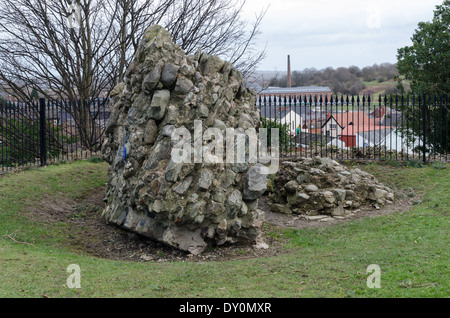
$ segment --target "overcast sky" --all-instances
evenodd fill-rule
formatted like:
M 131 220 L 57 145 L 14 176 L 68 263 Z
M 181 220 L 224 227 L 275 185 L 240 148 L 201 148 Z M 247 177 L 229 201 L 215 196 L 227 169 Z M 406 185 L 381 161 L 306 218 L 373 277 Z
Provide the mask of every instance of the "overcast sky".
M 360 67 L 386 62 L 395 63 L 398 48 L 411 44 L 411 37 L 420 21 L 431 21 L 436 4 L 442 4 L 443 0 L 289 0 L 247 0 L 245 15 L 246 19 L 252 19 L 256 13 L 269 6 L 261 27 L 262 33 L 258 40 L 258 45 L 262 50 L 267 44 L 267 58 L 259 65 L 259 70 L 278 71 L 285 71 L 287 67 L 287 54 L 291 56 L 291 70 L 300 70 L 313 67 L 320 69 L 330 66 L 335 67 L 356 65 Z

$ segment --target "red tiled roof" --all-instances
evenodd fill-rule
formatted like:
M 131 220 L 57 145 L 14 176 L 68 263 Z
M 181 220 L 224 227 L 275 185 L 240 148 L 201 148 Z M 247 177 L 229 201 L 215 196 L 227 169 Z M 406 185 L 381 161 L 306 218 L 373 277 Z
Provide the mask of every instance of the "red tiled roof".
M 343 130 L 340 135 L 345 136 L 354 136 L 357 132 L 362 131 L 366 131 L 377 130 L 386 128 L 387 129 L 391 127 L 381 126 L 379 124 L 379 119 L 375 118 L 371 118 L 366 112 L 362 111 L 357 112 L 348 112 L 333 114 L 327 117 L 327 123 L 331 118 L 331 117 L 335 119 L 338 124 L 343 128 Z
M 393 127 L 387 126 L 381 126 L 375 125 L 377 126 L 367 125 L 348 125 L 348 126 L 344 128 L 340 135 L 343 136 L 354 136 L 359 132 L 363 132 L 387 129 L 391 129 Z
M 348 112 L 333 114 L 328 117 L 327 120 L 333 117 L 341 127 L 345 128 L 346 127 L 351 123 L 355 125 L 365 125 L 376 126 L 378 121 L 378 120 L 374 118 L 370 118 L 366 112 L 362 111 L 357 111 L 359 112 Z

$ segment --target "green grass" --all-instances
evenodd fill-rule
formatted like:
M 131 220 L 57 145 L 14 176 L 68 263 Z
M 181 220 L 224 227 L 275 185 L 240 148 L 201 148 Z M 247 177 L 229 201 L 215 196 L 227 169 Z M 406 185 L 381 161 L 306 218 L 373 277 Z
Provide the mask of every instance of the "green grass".
M 19 244 L 7 238 L 0 239 L 0 297 L 130 297 L 448 297 L 450 288 L 448 277 L 449 207 L 450 169 L 395 167 L 372 164 L 362 167 L 395 189 L 408 189 L 422 198 L 421 203 L 414 206 L 409 211 L 355 221 L 335 226 L 297 230 L 287 229 L 281 231 L 270 228 L 269 236 L 276 237 L 281 236 L 290 238 L 288 253 L 272 257 L 235 261 L 213 262 L 130 262 L 101 259 L 69 252 L 63 243 L 68 239 L 65 235 L 64 224 L 46 225 L 30 222 L 21 212 L 31 206 L 36 205 L 47 196 L 80 198 L 102 185 L 107 180 L 106 165 L 102 163 L 78 162 L 29 171 L 0 178 L 0 237 L 7 233 L 14 233 L 15 240 L 31 244 Z M 67 268 L 71 264 L 78 264 L 81 268 L 81 289 L 70 289 L 66 286 Z M 378 264 L 381 269 L 381 289 L 369 289 L 366 285 L 367 276 L 366 269 L 371 264 Z
M 378 102 L 378 99 L 380 95 L 383 99 L 384 102 L 384 96 L 386 93 L 386 89 L 395 87 L 397 86 L 397 82 L 393 80 L 381 82 L 378 82 L 378 80 L 373 80 L 375 81 L 363 81 L 363 83 L 366 87 L 367 88 L 363 90 L 363 94 L 366 95 L 368 91 L 373 92 L 369 95 L 371 95 L 372 102 Z
M 376 80 L 372 80 L 374 81 L 362 81 L 365 86 L 368 87 L 376 87 L 380 86 L 381 83 Z
M 40 243 L 46 245 L 52 245 L 57 241 L 65 239 L 57 235 L 55 240 L 48 235 L 49 229 L 41 224 L 29 221 L 22 213 L 36 208 L 44 200 L 43 198 L 51 197 L 55 198 L 55 202 L 62 198 L 75 199 L 79 199 L 89 194 L 90 190 L 103 186 L 107 180 L 106 172 L 106 163 L 96 164 L 78 161 L 72 164 L 65 164 L 30 170 L 19 173 L 1 177 L 0 182 L 0 236 L 6 233 L 15 233 L 17 239 L 31 243 Z M 57 231 L 67 225 L 64 224 L 55 224 L 51 230 Z

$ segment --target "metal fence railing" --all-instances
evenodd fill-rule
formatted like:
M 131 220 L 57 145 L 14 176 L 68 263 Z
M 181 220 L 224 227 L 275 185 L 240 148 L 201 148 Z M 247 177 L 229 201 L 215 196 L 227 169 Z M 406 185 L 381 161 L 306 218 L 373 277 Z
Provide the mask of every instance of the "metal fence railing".
M 369 96 L 270 96 L 266 95 L 257 97 L 256 106 L 260 109 L 262 128 L 280 128 L 280 156 L 285 158 L 302 157 L 328 157 L 339 160 L 391 160 L 449 161 L 449 131 L 450 117 L 448 95 L 442 96 L 407 95 L 403 96 L 380 96 L 375 100 Z M 97 98 L 86 101 L 54 101 L 42 99 L 38 101 L 22 102 L 7 101 L 0 104 L 0 172 L 9 171 L 16 168 L 37 165 L 43 166 L 59 160 L 87 159 L 92 156 L 99 156 L 104 138 L 104 132 L 109 115 L 108 99 Z
M 108 100 L 99 98 L 86 101 L 56 101 L 41 99 L 37 101 L 24 102 L 8 101 L 0 103 L 0 168 L 2 172 L 12 170 L 16 168 L 37 165 L 43 166 L 58 160 L 86 159 L 99 153 L 101 146 L 106 122 L 109 117 Z
M 449 149 L 449 127 L 450 119 L 448 95 L 440 96 L 411 95 L 399 96 L 379 96 L 375 100 L 370 96 L 335 96 L 331 95 L 313 96 L 297 96 L 263 95 L 257 97 L 256 106 L 260 109 L 263 128 L 276 127 L 280 129 L 280 153 L 282 157 L 312 157 L 319 156 L 342 160 L 362 159 L 371 160 L 397 160 L 448 161 Z

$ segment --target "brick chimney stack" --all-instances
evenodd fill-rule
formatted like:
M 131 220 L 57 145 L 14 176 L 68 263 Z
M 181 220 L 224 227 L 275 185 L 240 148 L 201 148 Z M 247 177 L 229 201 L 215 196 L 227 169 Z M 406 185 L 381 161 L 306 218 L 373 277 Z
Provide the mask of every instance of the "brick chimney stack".
M 292 87 L 291 74 L 291 68 L 290 59 L 290 55 L 288 55 L 288 62 L 287 79 L 287 87 Z

